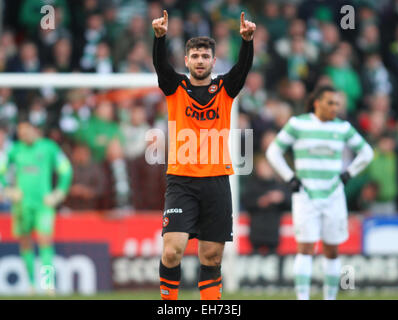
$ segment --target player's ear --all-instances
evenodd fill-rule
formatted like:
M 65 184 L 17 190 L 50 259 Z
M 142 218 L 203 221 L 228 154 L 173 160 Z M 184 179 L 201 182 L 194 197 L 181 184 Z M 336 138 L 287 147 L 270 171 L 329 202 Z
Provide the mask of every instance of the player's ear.
M 315 99 L 313 103 L 314 109 L 315 112 L 316 108 L 318 108 L 319 104 L 319 99 Z
M 216 57 L 214 57 L 212 63 L 212 67 L 214 67 L 216 62 Z
M 185 61 L 185 66 L 188 67 L 188 58 L 186 55 L 184 59 Z

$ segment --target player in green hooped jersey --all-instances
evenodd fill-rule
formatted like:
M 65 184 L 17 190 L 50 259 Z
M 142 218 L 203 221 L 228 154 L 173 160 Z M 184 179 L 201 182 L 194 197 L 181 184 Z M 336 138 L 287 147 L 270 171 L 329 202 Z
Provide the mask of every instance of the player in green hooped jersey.
M 7 153 L 6 159 L 0 165 L 0 183 L 3 190 L 2 195 L 12 201 L 12 229 L 14 235 L 19 241 L 21 256 L 26 266 L 32 292 L 35 290 L 34 245 L 32 234 L 36 230 L 41 264 L 40 274 L 47 277 L 46 282 L 40 281 L 40 285 L 50 292 L 54 290 L 53 278 L 54 272 L 53 264 L 54 248 L 52 241 L 54 227 L 55 209 L 64 199 L 70 187 L 72 175 L 72 168 L 68 159 L 57 144 L 52 140 L 41 137 L 39 130 L 27 121 L 18 124 L 17 130 L 19 141 L 13 144 Z M 14 166 L 15 176 L 15 181 L 6 181 L 6 173 Z M 53 187 L 52 179 L 54 171 L 57 176 L 57 185 Z

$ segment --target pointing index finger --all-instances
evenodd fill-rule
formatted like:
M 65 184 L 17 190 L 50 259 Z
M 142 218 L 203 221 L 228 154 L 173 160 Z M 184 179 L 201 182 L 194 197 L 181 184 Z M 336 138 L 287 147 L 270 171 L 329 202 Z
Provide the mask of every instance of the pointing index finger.
M 241 11 L 240 22 L 243 27 L 245 24 L 245 17 L 244 19 L 245 14 L 246 13 L 242 12 Z
M 168 20 L 168 14 L 166 10 L 163 10 L 163 17 L 166 23 Z

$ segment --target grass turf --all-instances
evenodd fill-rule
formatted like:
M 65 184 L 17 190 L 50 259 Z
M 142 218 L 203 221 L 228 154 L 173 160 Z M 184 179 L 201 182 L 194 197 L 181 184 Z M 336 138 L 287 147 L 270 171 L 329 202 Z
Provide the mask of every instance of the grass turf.
M 42 295 L 22 296 L 0 296 L 0 300 L 159 300 L 160 296 L 158 290 L 131 290 L 129 291 L 119 291 L 103 293 L 88 296 L 75 294 L 71 295 L 66 295 L 46 296 Z M 291 291 L 281 292 L 249 291 L 244 291 L 242 290 L 235 293 L 223 293 L 222 300 L 295 300 L 295 294 Z M 359 291 L 354 290 L 349 292 L 340 292 L 338 296 L 338 300 L 398 300 L 398 291 L 375 291 L 377 290 Z M 199 300 L 199 292 L 196 290 L 181 290 L 178 297 L 182 300 Z M 322 294 L 318 292 L 311 295 L 311 299 L 318 300 L 322 300 Z

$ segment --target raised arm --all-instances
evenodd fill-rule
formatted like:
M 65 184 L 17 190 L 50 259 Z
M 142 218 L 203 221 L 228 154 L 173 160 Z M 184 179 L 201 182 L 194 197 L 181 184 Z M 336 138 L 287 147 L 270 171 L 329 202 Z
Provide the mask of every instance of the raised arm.
M 163 17 L 156 19 L 152 20 L 152 25 L 155 35 L 153 47 L 153 62 L 158 78 L 159 87 L 163 91 L 165 95 L 169 95 L 175 92 L 175 91 L 178 86 L 179 81 L 182 75 L 176 73 L 174 69 L 170 64 L 167 59 L 166 40 L 166 35 L 168 27 L 168 15 L 166 9 L 163 12 Z
M 255 23 L 245 20 L 245 15 L 242 11 L 240 19 L 240 32 L 242 40 L 241 46 L 237 63 L 234 65 L 228 73 L 224 75 L 225 88 L 229 96 L 233 97 L 233 98 L 237 96 L 239 92 L 243 87 L 247 76 L 249 72 L 253 62 L 253 57 L 254 53 L 253 44 L 254 30 L 255 32 L 256 27 Z

